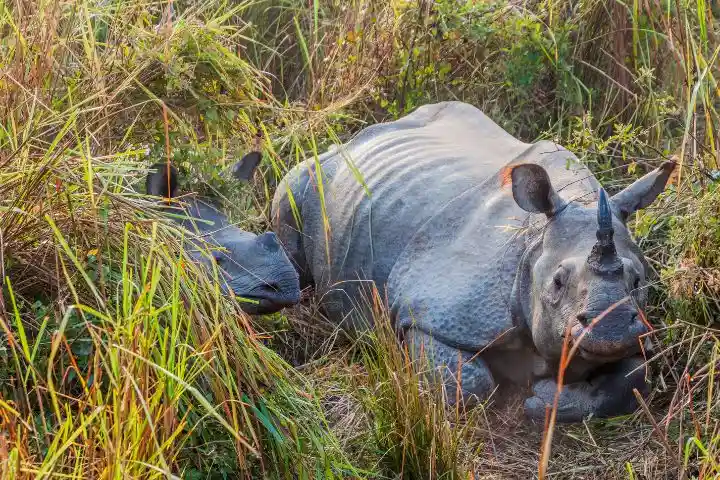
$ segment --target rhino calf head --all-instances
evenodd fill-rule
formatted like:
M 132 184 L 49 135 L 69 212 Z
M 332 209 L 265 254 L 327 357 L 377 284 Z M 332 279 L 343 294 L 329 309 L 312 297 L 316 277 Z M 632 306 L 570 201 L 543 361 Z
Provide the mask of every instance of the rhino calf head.
M 579 342 L 578 349 L 580 357 L 591 364 L 608 363 L 637 353 L 640 348 L 640 337 L 648 331 L 639 312 L 646 304 L 646 261 L 624 223 L 632 213 L 651 204 L 662 191 L 674 168 L 674 162 L 668 162 L 610 198 L 600 187 L 597 204 L 588 206 L 563 200 L 552 187 L 548 174 L 540 165 L 523 163 L 512 168 L 512 193 L 517 204 L 527 212 L 546 215 L 547 222 L 528 252 L 523 280 L 516 298 L 520 304 L 532 333 L 533 343 L 544 358 L 558 359 L 561 353 L 565 333 L 569 330 L 572 342 Z
M 212 206 L 200 200 L 192 199 L 184 203 L 184 208 L 176 207 L 168 208 L 171 212 L 184 218 L 177 220 L 181 225 L 197 234 L 214 247 L 212 259 L 196 250 L 191 255 L 200 263 L 210 267 L 213 261 L 219 267 L 223 278 L 221 285 L 223 292 L 250 301 L 241 301 L 241 306 L 248 314 L 264 314 L 273 313 L 299 302 L 300 298 L 299 278 L 297 272 L 286 255 L 275 234 L 271 232 L 256 235 L 229 224 L 226 217 Z M 159 163 L 152 166 L 146 181 L 146 190 L 149 195 L 171 198 L 177 196 L 178 182 L 178 172 L 174 166 Z M 254 152 L 248 155 L 254 159 L 260 155 Z

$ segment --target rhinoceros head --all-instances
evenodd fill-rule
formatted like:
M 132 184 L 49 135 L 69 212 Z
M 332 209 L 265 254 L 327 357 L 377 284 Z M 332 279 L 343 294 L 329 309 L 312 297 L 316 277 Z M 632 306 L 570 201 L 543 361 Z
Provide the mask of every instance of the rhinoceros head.
M 300 298 L 299 280 L 297 272 L 286 255 L 274 233 L 268 232 L 258 236 L 229 224 L 226 217 L 212 206 L 200 200 L 193 199 L 183 203 L 183 208 L 170 208 L 171 212 L 180 217 L 176 220 L 186 228 L 200 236 L 211 245 L 216 246 L 210 258 L 196 250 L 190 253 L 200 263 L 210 267 L 212 261 L 219 267 L 223 281 L 221 287 L 225 294 L 233 293 L 238 298 L 251 300 L 240 302 L 243 310 L 251 314 L 273 313 L 298 302 Z M 177 170 L 173 165 L 154 164 L 146 180 L 147 194 L 157 196 L 172 197 L 177 195 Z
M 631 237 L 625 223 L 630 214 L 651 204 L 663 190 L 675 164 L 667 162 L 609 199 L 602 187 L 598 192 L 597 203 L 589 206 L 563 200 L 553 188 L 547 172 L 536 164 L 519 164 L 511 170 L 513 198 L 520 207 L 529 212 L 546 215 L 548 219 L 537 242 L 528 253 L 524 285 L 516 295 L 532 333 L 533 343 L 545 358 L 559 358 L 564 336 L 569 327 L 572 342 L 579 342 L 578 351 L 582 358 L 591 363 L 604 363 L 631 355 L 640 349 L 639 337 L 648 331 L 639 312 L 646 304 L 646 262 L 642 253 Z

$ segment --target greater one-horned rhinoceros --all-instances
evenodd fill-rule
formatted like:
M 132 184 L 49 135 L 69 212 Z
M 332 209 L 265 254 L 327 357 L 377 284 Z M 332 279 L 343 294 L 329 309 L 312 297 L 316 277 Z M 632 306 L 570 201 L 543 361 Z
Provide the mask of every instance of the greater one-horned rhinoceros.
M 191 252 L 193 257 L 199 262 L 208 266 L 210 261 L 216 261 L 224 278 L 221 287 L 225 293 L 232 291 L 235 296 L 240 297 L 242 309 L 251 314 L 261 314 L 272 313 L 299 302 L 300 294 L 298 274 L 280 245 L 275 233 L 269 232 L 258 235 L 244 231 L 230 224 L 225 216 L 212 206 L 199 199 L 191 199 L 183 202 L 182 206 L 171 207 L 167 209 L 183 227 L 203 237 L 208 244 L 219 247 L 213 251 L 213 260 L 209 259 L 198 251 Z M 146 180 L 146 190 L 149 195 L 168 197 L 176 197 L 178 188 L 177 170 L 173 165 L 154 164 Z M 253 152 L 243 159 L 244 164 L 256 165 L 259 154 Z
M 457 101 L 424 106 L 402 119 L 366 128 L 347 144 L 294 168 L 279 185 L 273 203 L 273 227 L 300 272 L 301 286 L 313 284 L 329 317 L 350 330 L 364 327 L 360 293 L 370 280 L 388 300 L 394 325 L 416 356 L 425 351 L 443 371 L 448 394 L 454 395 L 459 380 L 463 398 L 486 397 L 501 378 L 517 383 L 532 382 L 534 396 L 526 400 L 525 411 L 530 417 L 542 419 L 556 391 L 555 380 L 566 330 L 571 333 L 570 345 L 582 341 L 566 374 L 558 409 L 558 421 L 577 421 L 590 414 L 602 417 L 620 415 L 636 408 L 633 388 L 647 394 L 640 341 L 647 328 L 637 313 L 646 301 L 646 261 L 624 225 L 630 214 L 649 205 L 663 189 L 674 167 L 671 161 L 608 199 L 592 173 L 570 152 L 549 140 L 527 145 L 508 134 L 475 107 Z

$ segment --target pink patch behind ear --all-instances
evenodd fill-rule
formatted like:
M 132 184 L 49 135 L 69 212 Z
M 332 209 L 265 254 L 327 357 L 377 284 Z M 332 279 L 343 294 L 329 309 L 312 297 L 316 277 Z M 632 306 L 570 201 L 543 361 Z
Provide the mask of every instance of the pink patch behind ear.
M 512 172 L 514 167 L 512 166 L 506 166 L 508 167 L 504 167 L 500 172 L 500 175 L 501 187 L 505 187 L 511 185 L 512 183 Z

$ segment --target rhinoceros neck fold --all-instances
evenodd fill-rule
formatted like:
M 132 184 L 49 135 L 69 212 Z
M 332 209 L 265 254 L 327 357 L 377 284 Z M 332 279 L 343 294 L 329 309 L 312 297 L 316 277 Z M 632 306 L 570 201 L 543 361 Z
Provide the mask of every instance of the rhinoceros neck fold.
M 510 298 L 512 302 L 510 306 L 514 324 L 525 329 L 530 330 L 531 326 L 530 322 L 532 317 L 531 307 L 528 294 L 531 290 L 532 277 L 531 275 L 532 267 L 541 253 L 542 249 L 543 238 L 542 233 L 529 226 L 525 234 L 525 242 L 527 246 L 519 260 Z

